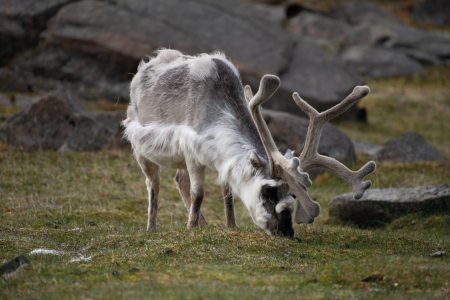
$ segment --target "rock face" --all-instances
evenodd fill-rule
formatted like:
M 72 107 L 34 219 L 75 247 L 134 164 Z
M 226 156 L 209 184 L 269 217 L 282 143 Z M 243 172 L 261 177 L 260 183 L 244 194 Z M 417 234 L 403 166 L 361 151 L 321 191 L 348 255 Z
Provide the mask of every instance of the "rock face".
M 101 150 L 107 146 L 118 127 L 119 122 L 123 119 L 123 113 L 114 113 L 109 116 L 91 114 L 86 111 L 75 101 L 68 96 L 61 93 L 51 93 L 33 104 L 26 109 L 13 116 L 0 125 L 0 140 L 10 144 L 23 147 L 27 149 L 46 149 L 72 151 Z M 113 122 L 118 125 L 111 128 Z
M 293 102 L 291 95 L 300 87 L 306 99 L 319 110 L 340 102 L 355 86 L 362 83 L 362 78 L 344 69 L 335 56 L 306 41 L 301 41 L 294 51 L 295 37 L 281 27 L 279 19 L 283 18 L 284 7 L 259 4 L 235 0 L 217 1 L 171 0 L 141 1 L 137 0 L 93 1 L 52 0 L 40 6 L 47 8 L 46 18 L 41 19 L 44 25 L 39 31 L 41 43 L 33 42 L 34 51 L 27 51 L 0 69 L 0 90 L 43 94 L 53 90 L 64 90 L 85 99 L 127 99 L 129 94 L 129 83 L 140 59 L 160 48 L 174 48 L 191 55 L 219 50 L 224 52 L 238 68 L 244 82 L 257 91 L 261 77 L 266 74 L 283 75 L 285 83 L 278 94 L 279 107 L 288 111 Z M 24 0 L 14 2 L 15 11 L 24 11 L 29 3 L 38 1 Z M 11 22 L 21 23 L 17 13 L 9 13 Z M 329 82 L 325 92 L 319 83 L 323 81 Z M 354 119 L 356 108 L 346 114 Z M 316 88 L 322 90 L 320 96 L 313 95 Z M 304 74 L 301 67 L 307 67 L 309 74 Z M 310 79 L 305 85 L 301 81 L 305 78 Z M 317 78 L 312 86 L 310 78 Z
M 382 144 L 382 148 L 379 153 L 379 159 L 382 161 L 404 161 L 408 162 L 415 161 L 439 161 L 448 162 L 448 159 L 445 157 L 434 148 L 426 142 L 424 138 L 419 134 L 415 132 L 404 133 L 399 139 L 389 140 Z
M 450 26 L 450 2 L 446 0 L 425 0 L 418 3 L 412 12 L 412 17 L 419 21 L 431 23 L 441 26 Z
M 375 4 L 371 2 L 362 0 L 354 0 L 345 2 L 334 9 L 333 13 L 337 18 L 350 23 L 350 24 L 355 25 L 365 22 L 370 23 L 374 23 L 387 22 L 393 24 L 404 24 L 401 20 L 394 16 L 384 11 L 379 7 Z
M 279 90 L 274 97 L 276 99 L 289 99 L 289 101 L 269 101 L 265 103 L 265 106 L 272 109 L 290 112 L 301 112 L 293 100 L 292 97 L 293 92 L 298 92 L 300 96 L 316 109 L 320 112 L 329 108 L 339 103 L 352 92 L 355 86 L 364 84 L 363 78 L 340 62 L 338 58 L 332 54 L 322 49 L 310 39 L 306 38 L 301 38 L 298 42 L 289 70 L 281 76 L 281 85 Z M 356 119 L 357 109 L 356 105 L 343 114 L 344 116 Z
M 408 26 L 396 17 L 382 10 L 375 4 L 365 1 L 348 1 L 338 6 L 328 15 L 323 13 L 303 11 L 298 15 L 287 21 L 287 29 L 297 36 L 303 37 L 307 36 L 319 40 L 324 47 L 338 56 L 336 60 L 340 60 L 363 76 L 374 78 L 399 76 L 412 74 L 423 71 L 421 63 L 442 64 L 441 60 L 446 59 L 450 56 L 450 35 L 443 32 L 432 32 Z
M 328 17 L 318 14 L 307 12 L 302 12 L 297 16 L 287 21 L 287 29 L 295 35 L 300 37 L 303 36 L 308 36 L 320 39 L 331 40 L 335 40 L 340 38 L 344 36 L 350 30 L 351 26 L 346 23 L 346 22 Z
M 450 184 L 442 184 L 444 185 L 426 186 L 410 188 L 373 189 L 366 191 L 364 196 L 359 200 L 354 200 L 351 193 L 341 195 L 333 199 L 328 206 L 329 215 L 344 220 L 349 220 L 360 225 L 375 225 L 380 222 L 389 222 L 398 217 L 411 213 L 419 212 L 424 213 L 433 213 L 437 212 L 441 213 L 450 212 Z
M 236 0 L 220 1 L 208 0 L 200 2 L 191 0 L 159 0 L 150 2 L 119 0 L 114 2 L 80 1 L 63 7 L 48 25 L 46 40 L 50 45 L 105 57 L 110 61 L 121 61 L 127 70 L 134 72 L 138 62 L 142 57 L 162 47 L 176 49 L 191 54 L 215 51 L 219 49 L 227 54 L 239 68 L 244 80 L 248 82 L 258 81 L 264 75 L 268 73 L 277 74 L 288 65 L 287 57 L 292 46 L 292 41 L 288 34 L 283 31 L 279 24 L 267 20 L 264 15 L 253 9 L 250 4 Z
M 282 77 L 282 86 L 267 107 L 302 114 L 294 105 L 291 94 L 296 91 L 320 111 L 339 103 L 358 85 L 363 83 L 363 76 L 378 78 L 410 74 L 422 71 L 421 62 L 439 64 L 450 56 L 450 37 L 446 34 L 426 31 L 409 27 L 394 16 L 385 12 L 373 3 L 364 1 L 351 1 L 338 6 L 333 12 L 325 12 L 304 5 L 281 0 L 269 1 L 209 0 L 113 0 L 109 1 L 93 0 L 5 0 L 0 2 L 0 91 L 42 94 L 55 90 L 63 90 L 86 100 L 103 98 L 127 101 L 129 93 L 129 83 L 140 59 L 160 48 L 174 48 L 191 55 L 219 50 L 224 52 L 238 68 L 244 83 L 257 90 L 261 76 L 271 73 Z M 347 111 L 341 118 L 361 119 L 356 106 Z M 284 29 L 279 23 L 287 24 Z
M 363 76 L 374 78 L 392 77 L 419 72 L 424 70 L 421 64 L 402 53 L 378 47 L 371 47 L 367 45 L 357 45 L 346 48 L 342 54 L 343 61 L 350 67 Z
M 298 156 L 302 149 L 305 142 L 309 124 L 309 120 L 305 118 L 300 117 L 287 113 L 264 109 L 262 112 L 263 117 L 272 135 L 277 146 L 282 153 L 285 153 L 287 149 L 294 150 Z M 356 157 L 352 143 L 348 136 L 332 124 L 328 123 L 324 126 L 320 140 L 318 152 L 323 155 L 331 157 L 343 162 L 352 162 L 356 161 Z
M 18 51 L 35 46 L 37 44 L 39 35 L 45 27 L 47 22 L 58 10 L 62 6 L 74 0 L 48 0 L 44 1 L 36 0 L 4 0 L 0 2 L 0 43 L 3 47 L 0 47 L 0 63 L 4 61 Z

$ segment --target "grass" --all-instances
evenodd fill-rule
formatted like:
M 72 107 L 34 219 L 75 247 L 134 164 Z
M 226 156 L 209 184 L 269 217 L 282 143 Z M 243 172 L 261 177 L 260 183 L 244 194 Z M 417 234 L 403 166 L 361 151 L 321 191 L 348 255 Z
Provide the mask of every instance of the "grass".
M 144 230 L 146 219 L 146 193 L 144 178 L 131 154 L 126 151 L 65 154 L 50 152 L 28 152 L 4 146 L 0 150 L 0 184 L 1 192 L 0 213 L 0 260 L 6 260 L 23 253 L 29 257 L 30 266 L 19 270 L 14 276 L 0 278 L 0 299 L 110 299 L 133 298 L 184 299 L 290 299 L 294 298 L 317 299 L 365 299 L 369 298 L 398 299 L 446 299 L 450 294 L 449 278 L 450 260 L 449 255 L 433 258 L 428 255 L 439 250 L 450 251 L 450 215 L 410 215 L 379 228 L 361 229 L 350 224 L 328 219 L 326 206 L 333 196 L 349 191 L 349 187 L 334 175 L 326 173 L 319 177 L 310 190 L 311 196 L 320 202 L 324 210 L 317 222 L 311 225 L 296 225 L 296 240 L 268 236 L 254 226 L 243 205 L 236 201 L 239 229 L 225 229 L 222 199 L 213 174 L 207 176 L 206 200 L 202 208 L 211 226 L 205 229 L 189 230 L 185 229 L 187 214 L 173 181 L 174 172 L 166 169 L 162 174 L 162 188 L 158 220 L 159 232 L 149 234 Z M 412 164 L 396 163 L 382 163 L 372 178 L 375 187 L 402 186 L 406 184 L 436 184 L 450 182 L 450 169 L 442 163 L 421 162 Z M 38 248 L 60 250 L 63 255 L 27 255 L 31 251 Z M 86 261 L 72 262 L 81 255 L 91 258 Z M 165 254 L 166 249 L 171 249 L 173 254 Z

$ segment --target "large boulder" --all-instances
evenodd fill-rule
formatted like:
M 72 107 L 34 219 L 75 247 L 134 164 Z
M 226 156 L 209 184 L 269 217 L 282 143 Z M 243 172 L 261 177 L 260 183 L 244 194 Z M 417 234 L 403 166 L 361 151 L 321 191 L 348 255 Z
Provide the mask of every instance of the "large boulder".
M 118 0 L 113 2 L 81 1 L 64 6 L 50 22 L 47 29 L 46 40 L 49 45 L 102 57 L 113 63 L 120 61 L 128 72 L 135 72 L 138 60 L 160 48 L 173 48 L 189 54 L 194 54 L 219 50 L 225 52 L 239 68 L 244 80 L 250 83 L 257 84 L 262 76 L 268 73 L 277 74 L 287 67 L 289 54 L 293 43 L 288 34 L 275 22 L 270 21 L 260 12 L 252 8 L 251 4 L 236 0 L 220 1 L 208 0 L 199 2 L 192 0 L 156 0 L 151 2 L 134 0 Z
M 0 3 L 0 46 L 0 64 L 8 58 L 19 51 L 36 45 L 38 41 L 39 35 L 45 28 L 49 19 L 64 5 L 75 0 L 48 0 L 44 1 L 38 0 L 2 0 Z
M 360 75 L 340 62 L 337 56 L 324 50 L 310 39 L 304 37 L 299 39 L 297 46 L 294 51 L 293 57 L 289 68 L 281 77 L 281 85 L 279 90 L 274 97 L 275 99 L 267 102 L 265 106 L 271 109 L 295 113 L 303 115 L 293 100 L 292 97 L 293 92 L 298 92 L 300 96 L 316 109 L 319 111 L 325 110 L 339 103 L 352 92 L 355 86 L 364 84 L 364 80 Z M 356 104 L 340 117 L 357 119 L 358 114 Z
M 448 162 L 448 159 L 426 142 L 424 138 L 418 132 L 407 132 L 397 139 L 391 139 L 382 144 L 382 149 L 378 153 L 379 159 L 382 161 L 403 161 L 407 162 L 418 161 L 439 161 Z
M 412 59 L 406 55 L 400 52 L 394 51 L 380 47 L 372 47 L 368 45 L 356 45 L 346 48 L 341 55 L 342 59 L 348 67 L 356 71 L 363 76 L 367 77 L 376 78 L 392 77 L 404 75 L 408 75 L 423 71 L 424 69 L 420 63 Z
M 73 151 L 102 150 L 106 147 L 118 129 L 118 125 L 122 119 L 124 113 L 110 113 L 110 116 L 105 116 L 105 113 L 99 114 L 92 114 L 84 110 L 78 102 L 72 99 L 69 95 L 59 92 L 55 92 L 45 96 L 22 111 L 12 116 L 0 125 L 0 140 L 9 144 L 22 147 L 28 149 L 43 149 Z
M 7 69 L 0 69 L 0 79 L 5 78 L 5 82 L 0 84 L 0 89 L 12 91 L 30 91 L 41 94 L 54 90 L 64 90 L 86 99 L 94 99 L 105 98 L 114 100 L 121 99 L 123 101 L 129 97 L 129 83 L 132 77 L 120 63 L 109 62 L 81 52 L 67 50 L 50 47 L 42 44 L 40 47 L 21 56 L 14 64 L 13 70 Z
M 386 48 L 401 49 L 411 49 L 439 57 L 446 57 L 450 55 L 450 35 L 444 32 L 440 32 L 436 31 L 432 32 L 421 29 L 415 28 L 400 24 L 368 23 L 364 22 L 356 26 L 349 30 L 345 38 L 345 43 L 349 45 L 355 45 L 357 44 L 375 46 L 382 46 Z
M 441 26 L 450 26 L 450 1 L 446 0 L 425 0 L 418 3 L 414 8 L 412 12 L 412 17 L 419 21 L 426 22 Z
M 343 21 L 329 17 L 319 14 L 304 11 L 292 18 L 287 21 L 286 28 L 295 35 L 299 37 L 304 36 L 308 36 L 320 39 L 331 40 L 336 40 L 345 36 L 352 26 Z
M 354 25 L 366 22 L 369 23 L 379 23 L 400 24 L 404 24 L 401 20 L 393 15 L 388 13 L 384 11 L 377 5 L 371 2 L 362 0 L 351 0 L 353 1 L 348 1 L 334 8 L 333 13 L 337 18 L 343 21 L 348 22 L 353 25 Z
M 352 193 L 345 194 L 338 196 L 331 201 L 328 207 L 329 216 L 338 218 L 343 220 L 347 220 L 360 225 L 375 225 L 381 222 L 389 222 L 401 216 L 412 213 L 441 213 L 450 212 L 450 184 L 443 184 L 441 185 L 416 187 L 412 188 L 399 188 L 377 189 L 367 190 L 362 198 L 358 200 L 354 200 Z

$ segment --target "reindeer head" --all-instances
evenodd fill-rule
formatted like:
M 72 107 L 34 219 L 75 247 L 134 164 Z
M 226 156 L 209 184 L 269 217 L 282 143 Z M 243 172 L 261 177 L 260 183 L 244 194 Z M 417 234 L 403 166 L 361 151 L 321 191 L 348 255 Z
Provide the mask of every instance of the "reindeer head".
M 270 167 L 270 176 L 272 180 L 280 182 L 279 184 L 262 186 L 261 193 L 264 207 L 271 215 L 266 224 L 268 232 L 293 237 L 294 231 L 292 227 L 291 214 L 293 210 L 293 200 L 290 194 L 294 194 L 297 199 L 297 208 L 295 214 L 295 223 L 312 223 L 320 212 L 320 205 L 309 197 L 306 190 L 312 184 L 307 173 L 302 172 L 318 167 L 326 168 L 334 172 L 352 186 L 356 199 L 361 198 L 364 193 L 371 185 L 370 181 L 362 182 L 363 178 L 375 170 L 375 164 L 372 160 L 356 172 L 350 170 L 336 160 L 318 154 L 317 150 L 322 128 L 326 122 L 347 110 L 351 105 L 368 94 L 368 87 L 356 87 L 352 93 L 342 102 L 326 111 L 319 113 L 295 93 L 293 97 L 298 106 L 307 113 L 311 120 L 304 148 L 299 158 L 293 156 L 293 152 L 289 150 L 284 156 L 279 152 L 275 144 L 267 126 L 261 114 L 260 105 L 269 99 L 278 88 L 280 84 L 279 78 L 273 75 L 265 75 L 261 80 L 258 92 L 254 96 L 249 86 L 245 86 L 245 97 L 248 103 L 249 109 L 269 159 Z

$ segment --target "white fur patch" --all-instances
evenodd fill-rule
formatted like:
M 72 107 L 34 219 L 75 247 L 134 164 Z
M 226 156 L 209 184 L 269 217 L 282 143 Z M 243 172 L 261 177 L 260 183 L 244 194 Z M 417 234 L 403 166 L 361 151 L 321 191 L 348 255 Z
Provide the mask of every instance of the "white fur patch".
M 288 209 L 292 212 L 294 211 L 295 207 L 295 202 L 294 198 L 289 196 L 281 200 L 276 206 L 276 211 L 277 213 L 281 213 L 283 210 Z
M 156 58 L 160 63 L 169 63 L 176 60 L 183 55 L 182 54 L 182 53 L 176 50 L 168 49 L 162 49 L 157 51 L 158 54 Z
M 215 73 L 215 64 L 212 60 L 210 55 L 206 54 L 201 54 L 201 55 L 189 61 L 189 67 L 190 75 L 197 80 L 204 80 Z

